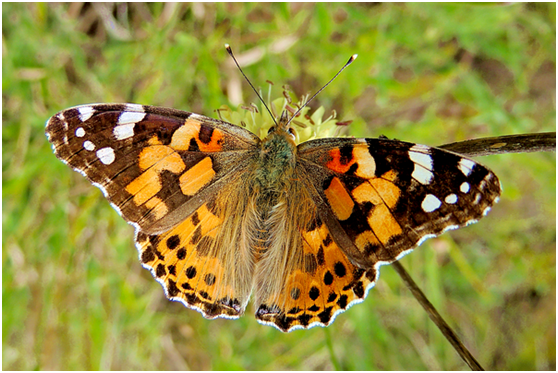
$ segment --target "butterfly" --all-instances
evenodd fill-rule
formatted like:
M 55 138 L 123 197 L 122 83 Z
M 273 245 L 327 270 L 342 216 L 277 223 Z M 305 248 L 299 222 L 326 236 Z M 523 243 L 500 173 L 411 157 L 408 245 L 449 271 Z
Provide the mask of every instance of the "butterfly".
M 253 296 L 256 320 L 284 331 L 329 325 L 339 313 L 362 301 L 378 279 L 380 266 L 397 260 L 429 238 L 477 221 L 497 202 L 501 189 L 497 176 L 484 166 L 458 154 L 433 147 L 388 139 L 324 138 L 296 144 L 290 116 L 285 111 L 263 140 L 244 128 L 223 121 L 179 110 L 135 104 L 94 104 L 65 109 L 47 121 L 46 133 L 57 157 L 98 186 L 118 213 L 136 229 L 135 239 L 140 261 L 163 287 L 167 297 L 201 313 L 207 318 L 238 318 L 243 314 L 249 301 Z
M 362 301 L 378 279 L 380 266 L 397 260 L 429 238 L 477 221 L 498 201 L 501 189 L 497 176 L 485 167 L 456 153 L 422 145 L 387 139 L 325 138 L 296 143 L 296 133 L 291 123 L 308 103 L 355 59 L 354 54 L 341 70 L 321 89 L 290 116 L 286 109 L 277 120 L 262 99 L 275 123 L 263 139 L 246 129 L 227 122 L 179 110 L 135 104 L 92 104 L 66 109 L 47 120 L 46 133 L 57 157 L 98 186 L 114 208 L 136 231 L 135 240 L 141 262 L 162 286 L 167 297 L 200 312 L 206 318 L 239 318 L 253 295 L 257 320 L 285 332 L 297 329 L 329 325 L 339 313 Z M 226 49 L 246 79 L 230 48 L 227 44 Z

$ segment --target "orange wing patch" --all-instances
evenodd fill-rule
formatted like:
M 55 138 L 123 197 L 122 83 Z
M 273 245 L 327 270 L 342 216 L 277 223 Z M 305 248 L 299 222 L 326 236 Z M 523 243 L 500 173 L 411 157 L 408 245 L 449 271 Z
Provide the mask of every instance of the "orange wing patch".
M 393 171 L 388 171 L 384 177 L 371 179 L 361 184 L 352 191 L 352 195 L 357 203 L 371 202 L 374 206 L 367 216 L 367 221 L 377 240 L 374 240 L 370 243 L 376 243 L 378 239 L 382 244 L 386 244 L 392 237 L 402 233 L 402 228 L 395 219 L 391 211 L 397 203 L 400 197 L 401 191 L 392 181 L 395 177 Z M 365 237 L 359 237 L 361 240 Z
M 167 205 L 161 198 L 157 197 L 153 197 L 145 203 L 145 207 L 149 209 L 152 214 L 154 214 L 155 218 L 157 219 L 161 219 L 165 216 L 167 215 L 169 210 Z
M 193 118 L 187 118 L 185 124 L 185 125 L 176 130 L 172 137 L 172 140 L 170 144 L 171 147 L 177 150 L 190 150 L 192 145 L 192 141 L 195 141 L 198 149 L 203 152 L 215 152 L 223 150 L 224 138 L 225 136 L 223 132 L 211 126 L 205 124 Z
M 169 210 L 162 200 L 156 196 L 164 187 L 161 175 L 164 171 L 168 171 L 174 174 L 180 175 L 179 182 L 181 191 L 184 195 L 189 197 L 195 194 L 202 188 L 210 183 L 215 177 L 216 173 L 213 167 L 213 160 L 208 156 L 198 162 L 188 169 L 180 154 L 175 151 L 172 147 L 157 144 L 156 138 L 151 142 L 154 144 L 145 148 L 139 155 L 139 167 L 142 172 L 139 176 L 130 182 L 125 188 L 128 193 L 133 196 L 133 203 L 138 206 L 145 205 L 145 207 L 151 210 L 157 219 L 162 218 Z
M 134 203 L 139 206 L 143 204 L 158 193 L 163 187 L 161 180 L 159 178 L 159 174 L 166 170 L 176 174 L 182 172 L 186 166 L 178 153 L 168 146 L 158 145 L 154 145 L 145 148 L 140 154 L 139 159 L 139 164 L 140 170 L 144 172 L 127 185 L 125 190 L 133 196 Z
M 206 157 L 199 162 L 179 177 L 180 187 L 184 195 L 191 196 L 198 192 L 201 188 L 208 184 L 214 177 L 216 173 L 213 167 L 213 162 L 210 157 Z
M 341 182 L 337 177 L 334 177 L 331 182 L 328 188 L 323 191 L 334 213 L 339 220 L 345 220 L 349 218 L 352 213 L 354 205 L 355 205 L 351 197 Z

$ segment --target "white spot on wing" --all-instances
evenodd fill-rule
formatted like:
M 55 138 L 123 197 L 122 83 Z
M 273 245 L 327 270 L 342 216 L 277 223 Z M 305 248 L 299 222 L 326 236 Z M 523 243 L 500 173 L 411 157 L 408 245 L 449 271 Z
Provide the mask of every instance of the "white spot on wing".
M 118 119 L 118 124 L 125 124 L 134 123 L 134 124 L 142 120 L 146 115 L 145 113 L 141 112 L 142 113 L 134 112 L 130 112 L 126 111 L 121 113 Z
M 95 145 L 90 141 L 89 142 L 88 140 L 84 142 L 83 145 L 84 148 L 89 151 L 93 151 L 95 149 Z
M 64 130 L 67 131 L 68 129 L 68 123 L 65 119 L 64 114 L 63 112 L 60 113 L 56 115 L 58 116 L 56 116 L 62 123 L 64 127 Z M 48 122 L 47 123 L 48 125 Z
M 119 140 L 123 140 L 134 136 L 134 130 L 135 122 L 132 123 L 124 124 L 116 126 L 113 130 L 113 134 L 116 139 Z M 120 116 L 122 117 L 122 115 L 126 113 L 124 113 Z
M 87 173 L 86 175 L 85 171 L 82 170 L 77 168 L 74 168 L 71 166 L 75 171 L 79 172 L 82 176 L 87 177 Z M 68 164 L 66 161 L 65 164 Z M 92 185 L 96 186 L 95 184 Z
M 426 212 L 432 212 L 439 208 L 441 204 L 441 202 L 438 198 L 431 194 L 427 194 L 423 201 L 421 205 L 422 209 Z
M 123 217 L 122 213 L 119 207 L 115 204 L 111 202 L 110 205 L 116 210 L 119 215 Z M 136 226 L 136 224 L 132 222 L 129 222 L 129 224 Z
M 144 112 L 144 109 L 142 105 L 138 104 L 134 104 L 128 103 L 130 104 L 126 104 L 126 108 L 125 109 L 126 111 L 139 112 Z
M 443 229 L 442 233 L 446 232 L 446 231 L 458 229 L 460 227 L 457 225 L 450 225 Z
M 79 117 L 82 122 L 84 122 L 88 120 L 93 115 L 95 110 L 93 107 L 89 106 L 83 106 L 78 108 L 79 113 Z
M 420 144 L 415 144 L 409 149 L 412 151 L 425 153 L 429 153 L 431 148 L 428 146 Z
M 75 132 L 75 134 L 77 137 L 81 137 L 85 136 L 85 131 L 82 127 L 78 127 Z
M 433 178 L 433 173 L 430 171 L 416 164 L 415 165 L 414 170 L 412 174 L 412 177 L 420 183 L 424 185 L 429 185 Z
M 468 193 L 470 189 L 470 187 L 469 183 L 465 182 L 461 184 L 460 188 L 461 192 L 466 193 Z
M 113 149 L 109 147 L 99 149 L 96 153 L 96 154 L 99 159 L 103 164 L 108 165 L 113 163 L 115 159 L 115 154 Z
M 473 202 L 474 204 L 478 204 L 480 202 L 481 198 L 482 197 L 480 193 L 477 193 L 475 196 L 475 198 Z
M 416 245 L 416 247 L 420 246 L 425 241 L 428 239 L 435 237 L 437 236 L 434 234 L 428 234 L 426 235 L 420 239 L 419 240 Z
M 207 117 L 197 114 L 193 113 L 191 113 L 190 117 L 188 118 L 190 118 L 202 121 L 206 120 Z
M 477 223 L 479 221 L 476 219 L 472 219 L 468 221 L 465 223 L 465 227 L 466 226 Z
M 446 195 L 445 202 L 449 204 L 453 204 L 457 202 L 458 198 L 457 199 L 457 195 L 453 194 L 451 194 L 447 196 Z
M 93 185 L 101 190 L 104 196 L 108 199 L 109 197 L 108 191 L 106 190 L 102 184 L 96 183 L 93 182 L 92 185 Z M 110 202 L 111 206 L 115 207 L 116 206 L 111 203 Z M 120 211 L 118 208 L 117 211 L 120 215 Z
M 410 158 L 414 163 L 414 170 L 412 174 L 412 177 L 424 185 L 429 185 L 433 178 L 432 168 L 433 164 L 432 158 L 429 154 L 425 154 L 425 152 L 429 152 L 429 148 L 423 145 L 414 145 L 408 153 Z
M 476 163 L 468 159 L 463 158 L 459 161 L 459 165 L 458 166 L 461 171 L 465 176 L 469 176 L 472 170 Z
M 412 151 L 415 147 L 415 146 L 411 148 L 411 151 L 409 151 L 409 156 L 412 161 L 416 163 L 429 170 L 432 170 L 432 157 L 428 154 Z

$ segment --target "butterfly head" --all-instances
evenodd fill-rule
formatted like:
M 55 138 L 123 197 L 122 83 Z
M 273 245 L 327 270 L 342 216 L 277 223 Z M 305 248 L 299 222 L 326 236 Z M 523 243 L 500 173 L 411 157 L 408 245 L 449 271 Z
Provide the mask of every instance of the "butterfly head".
M 287 140 L 287 142 L 292 143 L 292 146 L 296 146 L 295 142 L 296 136 L 295 131 L 290 125 L 292 118 L 289 117 L 288 113 L 285 109 L 281 115 L 279 119 L 274 126 L 273 126 L 268 130 L 268 134 L 265 140 L 275 137 L 275 138 L 279 137 Z

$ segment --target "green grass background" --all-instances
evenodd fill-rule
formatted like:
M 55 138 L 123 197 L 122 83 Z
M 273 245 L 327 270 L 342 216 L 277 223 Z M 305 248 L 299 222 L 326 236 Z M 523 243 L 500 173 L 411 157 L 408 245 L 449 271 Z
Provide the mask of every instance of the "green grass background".
M 215 109 L 235 98 L 229 85 L 240 78 L 222 45 L 228 42 L 240 57 L 249 59 L 245 71 L 255 85 L 267 89 L 266 79 L 275 83 L 273 97 L 280 97 L 282 84 L 289 84 L 296 95 L 315 92 L 356 52 L 359 58 L 311 104 L 337 110 L 340 120 L 355 120 L 343 133 L 361 137 L 386 136 L 433 146 L 474 137 L 555 131 L 556 73 L 556 4 L 471 5 L 467 4 L 132 4 L 109 5 L 3 3 L 2 120 L 3 229 L 2 248 L 2 368 L 12 370 L 98 370 L 218 369 L 283 370 L 359 369 L 363 370 L 468 369 L 405 288 L 393 268 L 383 267 L 380 281 L 363 303 L 338 316 L 332 326 L 285 334 L 254 321 L 252 305 L 240 320 L 206 320 L 198 313 L 166 300 L 160 286 L 140 265 L 133 243 L 133 231 L 106 202 L 100 191 L 55 158 L 44 135 L 44 121 L 63 108 L 91 102 L 128 102 L 171 107 L 216 117 Z M 552 153 L 489 156 L 479 160 L 495 170 L 505 188 L 500 203 L 479 223 L 428 241 L 401 261 L 485 368 L 511 370 L 556 370 L 556 160 Z M 243 103 L 257 102 L 255 96 L 241 80 Z M 290 40 L 293 44 L 278 53 L 274 48 Z

